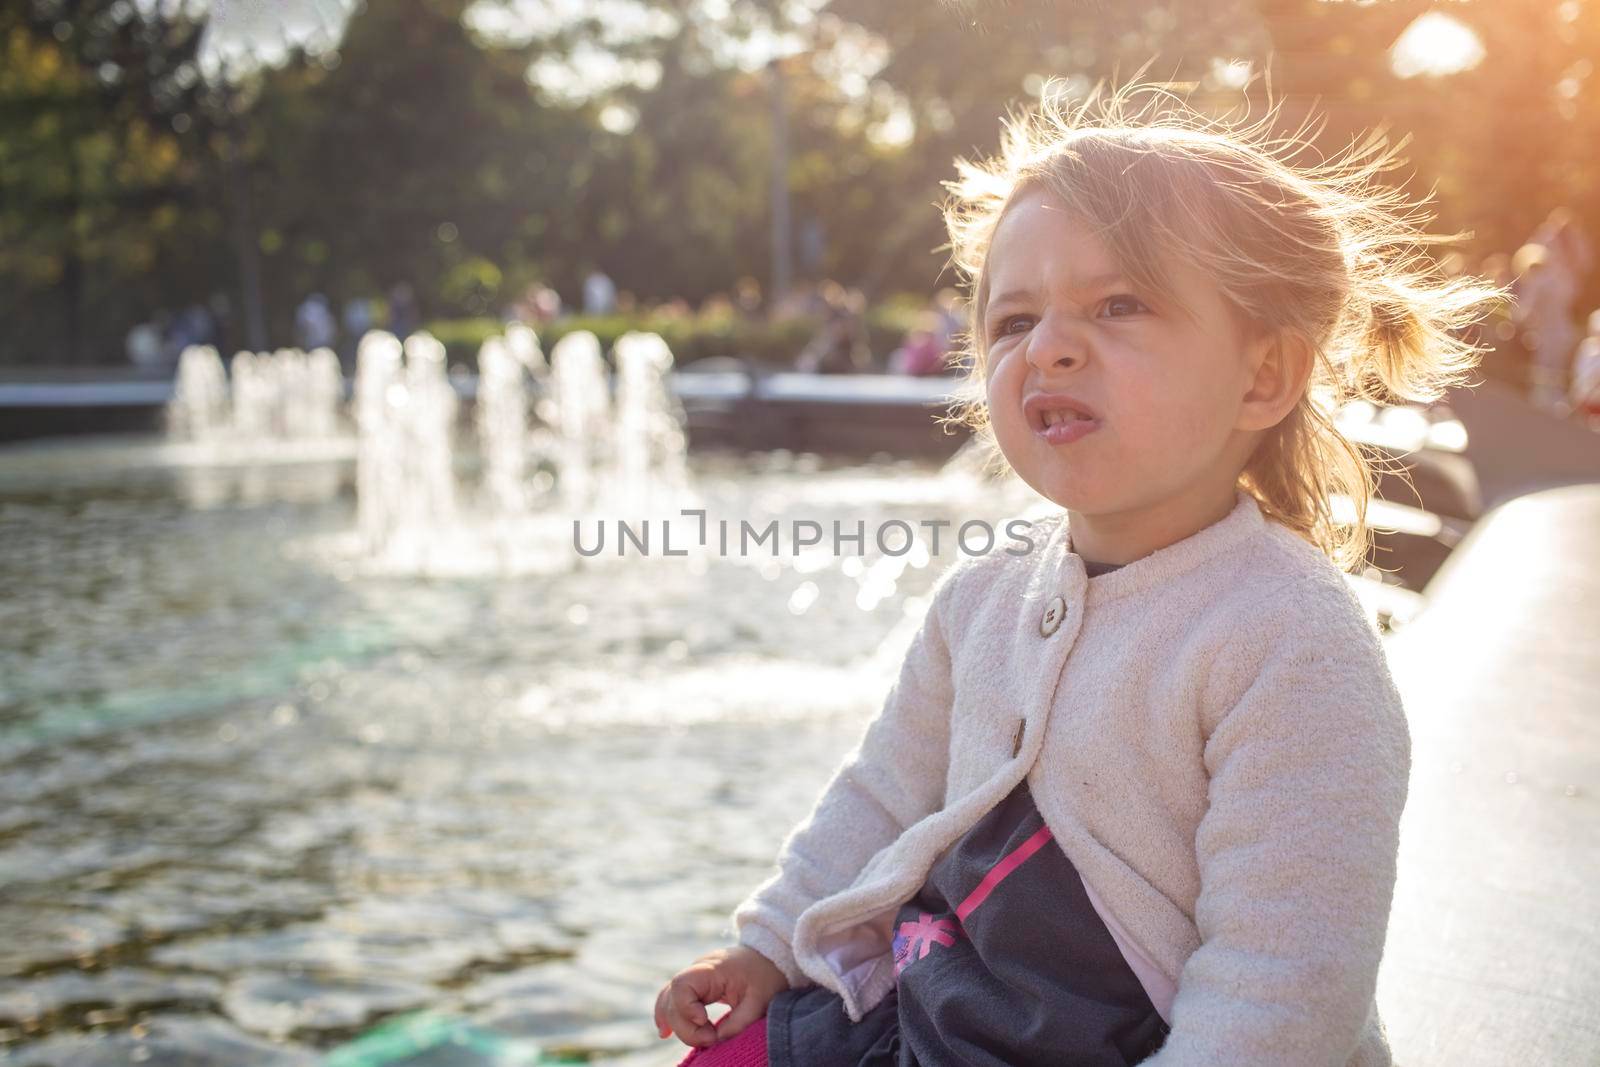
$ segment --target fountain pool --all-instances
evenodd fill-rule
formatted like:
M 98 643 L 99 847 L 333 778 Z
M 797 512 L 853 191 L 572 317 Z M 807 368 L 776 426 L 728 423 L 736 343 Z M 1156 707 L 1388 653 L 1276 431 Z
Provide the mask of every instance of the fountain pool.
M 0 1004 L 0 1061 L 21 1064 L 308 1064 L 390 1014 L 429 1007 L 609 1063 L 675 1064 L 684 1047 L 656 1039 L 650 1012 L 659 983 L 698 954 L 725 942 L 727 912 L 769 869 L 777 846 L 879 706 L 936 573 L 956 557 L 947 536 L 939 553 L 837 555 L 829 548 L 780 554 L 579 560 L 569 541 L 544 550 L 540 565 L 506 571 L 493 553 L 442 573 L 373 571 L 357 548 L 356 465 L 349 456 L 228 465 L 174 461 L 173 446 L 135 438 L 0 450 L 0 580 Z M 915 461 L 846 465 L 803 454 L 690 455 L 697 506 L 734 521 L 998 520 L 1027 508 L 1014 487 Z

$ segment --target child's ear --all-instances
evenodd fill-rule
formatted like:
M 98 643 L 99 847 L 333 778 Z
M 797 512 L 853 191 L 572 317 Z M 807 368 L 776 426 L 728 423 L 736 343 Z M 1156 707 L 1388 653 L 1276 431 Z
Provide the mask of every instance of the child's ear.
M 1314 362 L 1314 355 L 1310 343 L 1296 332 L 1284 330 L 1260 331 L 1248 344 L 1247 367 L 1255 367 L 1248 389 L 1241 399 L 1239 428 L 1246 430 L 1267 429 L 1278 424 L 1294 407 L 1305 393 Z

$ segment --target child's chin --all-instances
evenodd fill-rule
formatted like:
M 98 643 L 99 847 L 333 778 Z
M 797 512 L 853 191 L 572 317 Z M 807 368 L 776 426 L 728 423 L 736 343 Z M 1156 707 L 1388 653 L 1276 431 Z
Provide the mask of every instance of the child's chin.
M 1024 473 L 1022 478 L 1035 492 L 1063 509 L 1081 512 L 1089 510 L 1094 495 L 1073 478 L 1064 476 L 1058 471 L 1035 471 Z

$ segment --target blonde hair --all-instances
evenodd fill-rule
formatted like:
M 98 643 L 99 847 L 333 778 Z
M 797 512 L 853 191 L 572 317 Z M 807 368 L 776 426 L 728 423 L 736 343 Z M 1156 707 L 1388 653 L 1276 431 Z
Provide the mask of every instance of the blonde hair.
M 1301 167 L 1293 159 L 1311 144 L 1300 132 L 1275 141 L 1266 132 L 1278 105 L 1256 122 L 1205 116 L 1161 85 L 1131 83 L 1107 95 L 1102 82 L 1077 106 L 1061 102 L 1051 78 L 1037 107 L 1004 116 L 1001 153 L 988 161 L 955 160 L 959 179 L 940 183 L 951 193 L 942 206 L 954 264 L 972 293 L 965 354 L 970 366 L 968 398 L 945 420 L 973 428 L 1003 467 L 983 399 L 987 351 L 983 325 L 988 294 L 987 252 L 1000 219 L 1024 190 L 1042 189 L 1065 203 L 1102 239 L 1135 286 L 1176 299 L 1170 265 L 1187 262 L 1215 281 L 1229 306 L 1253 328 L 1304 339 L 1316 354 L 1306 392 L 1283 421 L 1264 433 L 1236 483 L 1258 501 L 1264 515 L 1296 531 L 1346 571 L 1359 567 L 1372 547 L 1365 513 L 1377 486 L 1373 460 L 1339 430 L 1334 415 L 1346 400 L 1431 402 L 1467 379 L 1482 352 L 1460 334 L 1506 292 L 1473 277 L 1446 278 L 1419 247 L 1470 235 L 1426 235 L 1420 226 L 1431 219 L 1397 190 L 1377 184 L 1374 176 L 1396 165 L 1381 133 L 1373 133 L 1332 161 Z M 1344 495 L 1353 506 L 1354 523 L 1334 522 L 1333 495 Z

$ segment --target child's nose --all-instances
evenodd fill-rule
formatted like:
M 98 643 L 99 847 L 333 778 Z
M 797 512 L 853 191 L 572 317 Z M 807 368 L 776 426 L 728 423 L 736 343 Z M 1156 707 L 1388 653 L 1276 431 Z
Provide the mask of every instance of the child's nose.
M 1078 367 L 1086 360 L 1088 347 L 1081 324 L 1069 320 L 1064 316 L 1057 315 L 1044 318 L 1030 331 L 1027 342 L 1027 360 L 1041 373 Z

